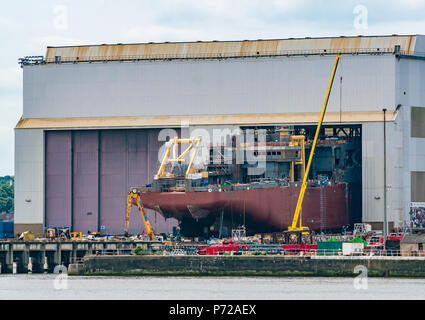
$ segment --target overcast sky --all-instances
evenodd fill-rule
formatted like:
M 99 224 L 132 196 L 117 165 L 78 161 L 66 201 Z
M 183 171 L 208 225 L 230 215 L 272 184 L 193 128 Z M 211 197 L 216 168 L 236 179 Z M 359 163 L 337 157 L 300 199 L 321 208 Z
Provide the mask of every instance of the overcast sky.
M 386 0 L 366 1 L 346 0 L 342 1 L 324 0 L 154 0 L 147 1 L 125 0 L 118 1 L 108 0 L 75 0 L 69 1 L 31 0 L 2 1 L 0 8 L 0 30 L 1 48 L 0 71 L 0 175 L 14 175 L 14 128 L 22 113 L 22 72 L 18 65 L 18 58 L 30 55 L 45 55 L 46 46 L 65 45 L 139 42 L 265 39 L 274 38 L 355 35 L 412 34 L 425 34 L 425 0 Z

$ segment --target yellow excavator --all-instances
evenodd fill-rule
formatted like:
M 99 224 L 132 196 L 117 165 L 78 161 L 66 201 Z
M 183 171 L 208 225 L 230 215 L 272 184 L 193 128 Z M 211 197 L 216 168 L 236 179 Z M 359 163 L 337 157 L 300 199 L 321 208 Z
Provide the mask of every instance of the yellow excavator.
M 155 235 L 154 231 L 148 219 L 142 203 L 140 195 L 137 191 L 138 190 L 133 190 L 128 193 L 127 202 L 126 218 L 125 225 L 125 233 L 126 237 L 128 235 L 129 225 L 129 220 L 131 208 L 134 199 L 137 204 L 137 206 L 141 215 L 142 219 L 144 223 L 145 229 L 149 238 L 149 240 L 153 240 L 153 239 Z
M 318 124 L 313 142 L 304 176 L 293 219 L 292 225 L 288 227 L 288 230 L 284 232 L 285 239 L 287 243 L 292 239 L 295 238 L 297 243 L 301 243 L 302 235 L 310 235 L 311 233 L 309 227 L 302 225 L 302 220 L 301 215 L 304 196 L 307 186 L 308 176 L 314 154 L 316 145 L 321 127 L 325 114 L 329 98 L 334 80 L 339 61 L 341 57 L 340 55 L 337 55 L 335 59 L 334 66 L 332 72 L 330 81 L 327 90 L 322 110 Z

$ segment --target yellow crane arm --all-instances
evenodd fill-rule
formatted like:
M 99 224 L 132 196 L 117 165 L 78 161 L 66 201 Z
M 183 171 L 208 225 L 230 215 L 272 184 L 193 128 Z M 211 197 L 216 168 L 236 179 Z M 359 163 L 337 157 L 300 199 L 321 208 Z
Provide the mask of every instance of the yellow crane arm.
M 152 227 L 147 217 L 147 215 L 145 211 L 139 194 L 133 192 L 129 192 L 128 195 L 127 203 L 126 218 L 125 229 L 125 233 L 128 234 L 129 226 L 129 219 L 132 202 L 133 199 L 135 199 L 145 227 L 145 229 L 150 240 L 154 240 L 153 239 L 155 235 Z
M 300 192 L 298 199 L 296 208 L 292 223 L 292 225 L 287 229 L 290 231 L 301 231 L 305 228 L 302 225 L 302 221 L 300 218 L 300 213 L 302 208 L 302 204 L 307 185 L 308 176 L 314 153 L 319 134 L 326 110 L 333 83 L 339 60 L 341 57 L 340 55 L 336 55 L 335 61 L 329 84 L 327 90 L 322 110 L 318 124 L 313 142 L 304 176 Z M 297 228 L 298 220 L 300 226 Z
M 193 148 L 193 144 L 195 144 L 194 151 L 191 156 L 189 164 L 187 168 L 186 175 L 185 173 L 185 178 L 188 179 L 188 177 L 191 171 L 191 167 L 192 167 L 195 156 L 200 143 L 200 139 L 199 138 L 196 138 L 192 139 L 191 149 Z
M 184 178 L 188 179 L 188 175 L 190 174 L 196 153 L 201 141 L 201 139 L 197 137 L 194 137 L 190 139 L 181 139 L 176 137 L 165 144 L 167 148 L 158 171 L 153 180 L 158 180 L 166 177 L 171 175 L 167 172 L 165 172 L 165 168 L 168 163 L 177 162 L 186 162 L 184 158 L 193 148 L 193 152 L 190 157 L 190 161 Z M 179 144 L 183 145 L 184 144 L 189 144 L 185 151 L 183 151 L 178 157 L 176 154 L 176 149 Z M 170 159 L 171 151 L 173 158 Z

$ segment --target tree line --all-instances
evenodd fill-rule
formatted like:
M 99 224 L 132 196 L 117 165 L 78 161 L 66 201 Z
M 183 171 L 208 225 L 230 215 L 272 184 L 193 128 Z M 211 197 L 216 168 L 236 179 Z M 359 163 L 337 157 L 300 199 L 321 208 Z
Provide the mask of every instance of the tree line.
M 0 177 L 0 213 L 4 212 L 9 213 L 14 211 L 14 178 L 10 176 L 3 176 L 5 177 Z

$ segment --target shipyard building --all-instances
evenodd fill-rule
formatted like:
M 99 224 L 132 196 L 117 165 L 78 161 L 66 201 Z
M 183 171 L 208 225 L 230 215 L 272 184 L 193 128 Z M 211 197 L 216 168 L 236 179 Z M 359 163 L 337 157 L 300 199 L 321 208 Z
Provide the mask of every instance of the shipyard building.
M 24 58 L 20 60 L 23 70 L 23 113 L 15 128 L 15 230 L 40 233 L 47 227 L 68 226 L 75 232 L 97 231 L 107 234 L 122 234 L 124 229 L 127 193 L 131 187 L 150 184 L 159 167 L 158 152 L 164 141 L 160 137 L 164 129 L 173 129 L 180 133 L 183 128 L 253 128 L 290 127 L 300 134 L 313 133 L 319 117 L 336 53 L 342 55 L 335 78 L 323 126 L 323 141 L 343 138 L 354 143 L 341 155 L 336 148 L 323 149 L 315 159 L 310 179 L 344 167 L 344 180 L 352 185 L 348 223 L 365 222 L 382 231 L 385 214 L 390 228 L 410 225 L 416 211 L 425 207 L 425 35 L 400 35 L 270 40 L 87 45 L 67 47 L 48 47 L 45 56 Z M 149 210 L 149 219 L 156 232 L 170 232 L 179 222 L 171 217 L 167 219 L 157 212 Z M 131 210 L 130 232 L 137 233 L 144 228 L 136 209 Z M 326 205 L 322 210 L 325 230 L 326 215 L 335 209 Z

